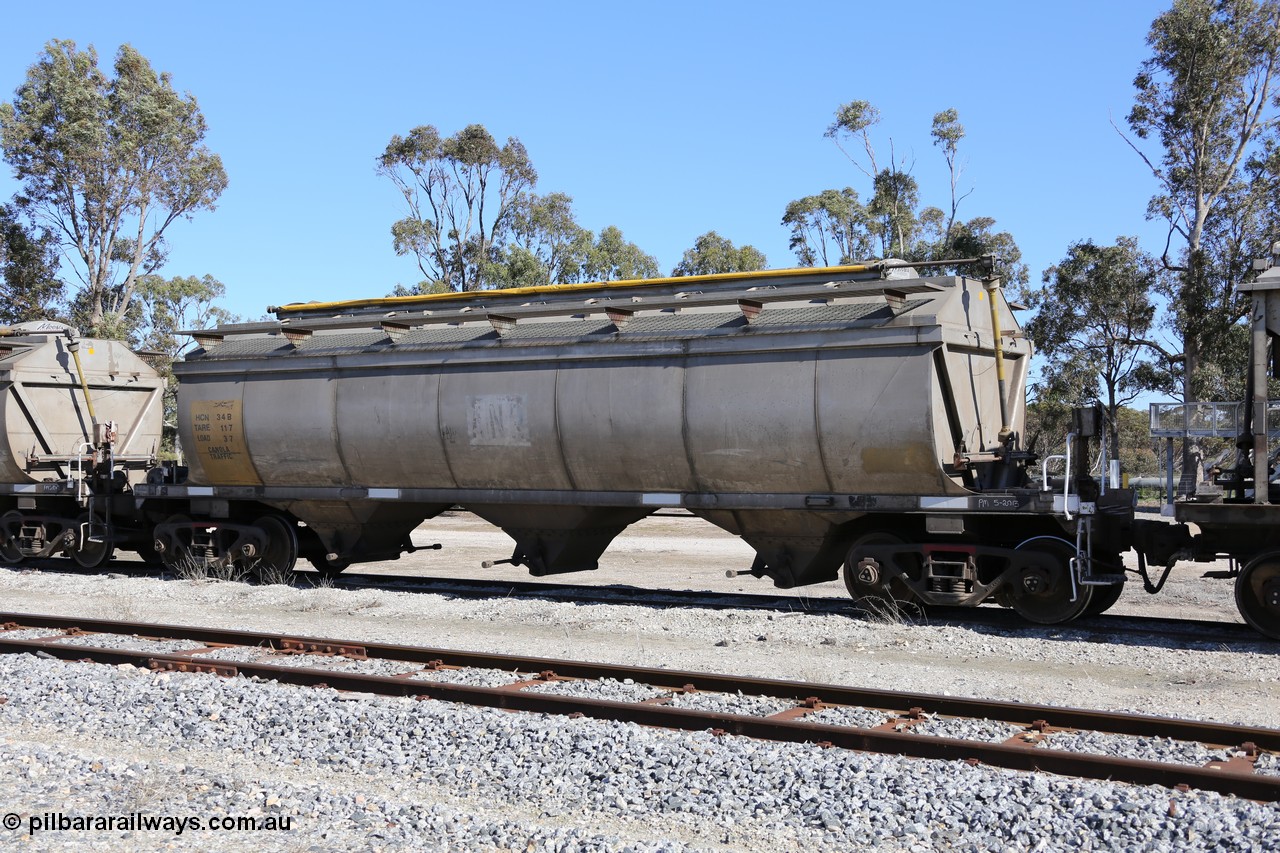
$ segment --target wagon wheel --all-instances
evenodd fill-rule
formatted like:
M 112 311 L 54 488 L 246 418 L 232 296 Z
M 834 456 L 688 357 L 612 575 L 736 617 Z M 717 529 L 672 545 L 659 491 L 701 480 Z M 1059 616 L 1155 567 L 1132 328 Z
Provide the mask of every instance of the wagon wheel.
M 1112 607 L 1120 598 L 1124 589 L 1125 583 L 1116 583 L 1108 585 L 1090 587 L 1091 591 L 1091 600 L 1083 615 L 1088 616 L 1100 615 Z
M 144 563 L 150 566 L 163 566 L 164 562 L 160 554 L 155 549 L 153 543 L 138 543 L 135 549 L 138 556 Z
M 190 551 L 190 540 L 189 535 L 186 542 L 176 541 L 168 543 L 163 542 L 157 537 L 152 549 L 158 553 L 160 560 L 167 569 L 179 577 L 203 577 L 205 568 L 202 561 L 197 561 Z M 164 524 L 169 525 L 185 526 L 191 524 L 191 520 L 187 515 L 175 514 L 165 519 Z
M 5 533 L 5 540 L 0 546 L 0 560 L 11 565 L 19 565 L 24 559 L 24 554 L 15 539 L 21 529 L 23 517 L 21 512 L 17 510 L 11 510 L 0 517 L 0 529 Z
M 283 518 L 273 515 L 257 518 L 253 524 L 265 533 L 266 543 L 265 548 L 257 555 L 255 571 L 260 581 L 268 583 L 285 583 L 291 577 L 297 562 L 299 549 L 297 537 L 294 527 Z
M 843 574 L 846 587 L 857 605 L 869 615 L 891 621 L 918 617 L 923 614 L 923 606 L 908 587 L 896 578 L 889 578 L 878 561 L 867 556 L 863 549 L 867 546 L 902 545 L 905 540 L 893 534 L 880 532 L 866 534 L 856 540 L 849 549 L 846 559 Z
M 1256 630 L 1270 638 L 1280 640 L 1280 554 L 1273 553 L 1257 558 L 1242 570 L 1235 583 L 1235 596 L 1238 609 L 1245 621 Z
M 1009 606 L 1025 619 L 1038 624 L 1058 624 L 1073 620 L 1088 610 L 1092 600 L 1092 587 L 1076 584 L 1074 601 L 1070 562 L 1075 553 L 1075 547 L 1061 538 L 1042 536 L 1023 541 L 1015 550 L 1031 550 L 1055 557 L 1053 571 L 1047 571 L 1038 567 L 1024 570 L 1020 577 L 1007 587 L 1007 599 Z
M 89 569 L 96 569 L 109 561 L 113 554 L 112 544 L 106 537 L 105 525 L 101 517 L 92 513 L 83 513 L 77 518 L 74 533 L 74 545 L 68 549 L 71 557 L 79 566 Z

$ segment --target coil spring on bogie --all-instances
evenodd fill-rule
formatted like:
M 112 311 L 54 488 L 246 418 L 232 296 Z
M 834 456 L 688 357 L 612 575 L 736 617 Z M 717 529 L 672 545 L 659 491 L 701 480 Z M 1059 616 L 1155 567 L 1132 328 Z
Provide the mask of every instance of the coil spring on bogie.
M 188 553 L 191 558 L 199 562 L 210 563 L 217 559 L 218 553 L 217 543 L 215 537 L 207 533 L 197 533 L 193 532 Z
M 931 592 L 947 594 L 967 594 L 972 592 L 972 581 L 964 578 L 950 577 L 935 577 L 929 578 L 929 587 Z

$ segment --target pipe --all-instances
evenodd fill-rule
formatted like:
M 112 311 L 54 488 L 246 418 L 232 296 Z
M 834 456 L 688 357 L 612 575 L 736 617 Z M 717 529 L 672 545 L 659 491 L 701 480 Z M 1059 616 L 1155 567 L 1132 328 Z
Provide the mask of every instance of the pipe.
M 1008 409 L 1002 341 L 996 295 L 1000 288 L 1000 278 L 992 277 L 983 280 L 983 286 L 987 293 L 990 306 L 993 341 L 996 365 L 1001 423 L 1001 428 L 998 436 L 1000 443 L 1004 444 L 1012 434 Z
M 91 439 L 96 442 L 97 420 L 87 382 L 82 367 L 79 351 L 80 341 L 68 331 L 67 335 L 69 339 L 68 349 L 73 357 L 81 387 L 86 403 L 92 426 Z

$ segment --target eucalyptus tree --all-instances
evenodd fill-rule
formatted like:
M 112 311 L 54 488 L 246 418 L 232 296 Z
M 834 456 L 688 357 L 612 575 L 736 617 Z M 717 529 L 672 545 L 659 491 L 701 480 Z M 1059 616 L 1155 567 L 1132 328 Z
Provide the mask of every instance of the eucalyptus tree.
M 953 223 L 947 232 L 940 232 L 935 240 L 926 240 L 914 254 L 920 259 L 937 261 L 936 272 L 955 268 L 949 261 L 990 255 L 997 259 L 996 268 L 1005 286 L 1017 293 L 1024 289 L 1029 280 L 1029 269 L 1022 259 L 1022 253 L 1011 233 L 1007 231 L 995 231 L 996 219 L 979 215 L 963 222 Z
M 513 205 L 507 240 L 496 254 L 495 261 L 486 268 L 485 278 L 488 282 L 501 286 L 531 286 L 580 281 L 592 244 L 593 235 L 577 223 L 572 210 L 572 197 L 557 192 L 542 196 L 528 194 Z
M 225 285 L 212 276 L 176 276 L 167 279 L 155 274 L 139 277 L 135 309 L 137 315 L 132 344 L 157 355 L 150 360 L 167 383 L 163 401 L 166 422 L 173 422 L 177 409 L 177 388 L 171 365 L 195 344 L 188 336 L 181 334 L 183 330 L 207 328 L 222 323 L 238 322 L 240 318 L 216 303 L 225 296 Z
M 682 258 L 673 271 L 672 276 L 680 276 L 757 271 L 767 268 L 767 260 L 764 254 L 751 245 L 736 247 L 731 241 L 714 231 L 698 236 L 693 247 L 684 251 Z
M 1152 52 L 1135 77 L 1135 103 L 1128 116 L 1128 125 L 1140 142 L 1129 141 L 1160 186 L 1148 206 L 1148 218 L 1165 220 L 1168 228 L 1162 262 L 1178 276 L 1171 289 L 1171 323 L 1181 343 L 1179 389 L 1185 402 L 1194 402 L 1222 388 L 1220 365 L 1231 358 L 1237 323 L 1247 311 L 1246 301 L 1234 296 L 1234 285 L 1247 270 L 1247 258 L 1263 250 L 1257 239 L 1235 240 L 1231 235 L 1243 221 L 1238 215 L 1252 207 L 1250 169 L 1275 138 L 1277 114 L 1276 75 L 1280 67 L 1280 3 L 1275 0 L 1175 0 L 1172 7 L 1153 21 L 1147 40 Z M 1183 444 L 1183 490 L 1194 490 L 1193 441 Z M 1148 153 L 1140 143 L 1158 140 L 1159 151 Z
M 485 282 L 496 287 L 520 287 L 651 278 L 660 276 L 657 260 L 623 237 L 621 230 L 615 226 L 606 226 L 598 237 L 589 230 L 578 225 L 569 206 L 570 198 L 562 193 L 552 193 L 545 197 L 535 197 L 514 216 L 511 233 L 500 249 L 496 260 L 486 267 Z
M 952 107 L 934 114 L 931 134 L 935 144 L 942 152 L 948 167 L 950 188 L 950 203 L 945 225 L 942 230 L 940 254 L 946 255 L 950 248 L 954 234 L 954 227 L 960 202 L 973 191 L 960 193 L 958 183 L 964 167 L 959 160 L 958 147 L 965 134 L 965 129 L 959 121 L 958 112 Z
M 65 256 L 71 260 L 81 288 L 75 302 L 84 313 L 80 320 L 96 334 L 124 337 L 139 278 L 160 268 L 166 258 L 165 232 L 175 221 L 213 207 L 228 183 L 221 159 L 204 144 L 206 121 L 194 96 L 177 92 L 168 73 L 156 73 L 146 58 L 126 43 L 116 52 L 113 77 L 101 71 L 93 46 L 81 51 L 73 41 L 52 40 L 29 70 L 11 102 L 0 104 L 0 148 L 22 188 L 18 203 L 22 210 L 54 233 Z
M 588 252 L 583 269 L 583 281 L 614 281 L 659 277 L 660 269 L 656 258 L 646 253 L 636 244 L 625 239 L 621 230 L 615 226 L 608 226 L 601 230 Z
M 890 142 L 890 158 L 887 166 L 880 168 L 871 136 L 871 128 L 880 123 L 881 115 L 878 109 L 865 100 L 855 100 L 840 106 L 825 133 L 860 171 L 872 180 L 872 196 L 867 208 L 870 232 L 879 240 L 881 257 L 904 257 L 914 239 L 919 189 L 917 181 L 911 176 L 908 160 L 897 157 L 892 138 Z M 845 145 L 857 141 L 861 146 L 867 162 L 849 152 Z
M 411 130 L 406 136 L 394 135 L 377 161 L 377 172 L 392 181 L 405 200 L 409 213 L 392 226 L 393 245 L 398 255 L 413 255 L 425 280 L 424 287 L 436 285 L 452 291 L 475 291 L 491 284 L 485 277 L 492 272 L 516 213 L 536 183 L 537 177 L 524 145 L 513 136 L 501 147 L 481 124 L 471 124 L 449 137 L 443 137 L 433 125 L 422 125 Z
M 973 191 L 961 189 L 963 166 L 959 147 L 966 134 L 956 109 L 948 108 L 934 114 L 930 135 L 947 165 L 949 180 L 947 208 L 921 204 L 921 186 L 912 172 L 913 162 L 889 139 L 890 159 L 883 165 L 873 139 L 873 129 L 882 122 L 879 110 L 864 99 L 841 104 L 825 134 L 871 183 L 865 202 L 854 188 L 830 189 L 789 202 L 781 223 L 791 230 L 790 246 L 802 266 L 854 263 L 879 257 L 894 257 L 914 261 L 938 261 L 938 265 L 924 271 L 933 275 L 956 269 L 949 261 L 991 253 L 999 258 L 998 270 L 1005 282 L 1019 287 L 1027 282 L 1027 270 L 1012 234 L 995 230 L 995 220 L 989 217 L 959 218 L 960 203 Z
M 1141 250 L 1135 237 L 1119 237 L 1115 245 L 1101 246 L 1087 240 L 1072 244 L 1063 260 L 1043 272 L 1043 287 L 1028 294 L 1029 307 L 1037 312 L 1024 326 L 1025 333 L 1035 341 L 1040 355 L 1048 358 L 1042 366 L 1036 397 L 1081 402 L 1096 398 L 1102 401 L 1107 414 L 1111 448 L 1119 448 L 1119 409 L 1146 391 L 1147 352 L 1159 345 L 1151 340 L 1157 305 L 1152 301 L 1162 279 L 1160 264 Z
M 1227 328 L 1243 316 L 1247 306 L 1232 296 L 1232 286 L 1244 272 L 1246 259 L 1262 250 L 1260 234 L 1239 241 L 1241 214 L 1252 204 L 1249 166 L 1275 137 L 1278 105 L 1276 77 L 1280 67 L 1280 3 L 1275 0 L 1178 0 L 1152 23 L 1147 40 L 1152 52 L 1135 77 L 1135 101 L 1127 122 L 1139 142 L 1130 142 L 1156 180 L 1160 189 L 1148 205 L 1148 217 L 1166 221 L 1168 229 L 1162 262 L 1178 275 L 1174 289 L 1174 325 L 1182 343 L 1182 391 L 1185 401 L 1196 401 L 1207 390 L 1200 381 L 1204 366 L 1221 355 L 1212 344 L 1229 336 Z M 1148 152 L 1140 143 L 1152 140 L 1159 143 L 1158 151 Z
M 789 202 L 781 222 L 791 230 L 790 246 L 802 266 L 827 266 L 855 263 L 873 257 L 876 253 L 869 212 L 859 199 L 855 189 L 846 186 L 843 190 L 830 189 Z
M 54 236 L 46 232 L 38 233 L 24 222 L 12 205 L 0 205 L 0 323 L 10 324 L 39 319 L 54 319 L 60 312 L 59 306 L 65 286 L 58 277 L 59 259 Z

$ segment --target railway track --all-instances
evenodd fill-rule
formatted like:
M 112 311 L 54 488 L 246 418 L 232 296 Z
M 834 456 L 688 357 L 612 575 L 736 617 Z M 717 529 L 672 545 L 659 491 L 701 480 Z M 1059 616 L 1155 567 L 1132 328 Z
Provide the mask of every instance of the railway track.
M 850 598 L 840 597 L 656 589 L 624 585 L 561 584 L 547 582 L 345 572 L 330 580 L 323 580 L 312 570 L 300 570 L 295 574 L 298 584 L 330 584 L 341 589 L 373 589 L 446 595 L 463 598 L 516 598 L 585 604 L 606 604 L 664 608 L 692 608 L 858 616 L 861 612 Z M 1004 634 L 1023 634 L 1091 642 L 1119 642 L 1141 645 L 1162 641 L 1257 649 L 1272 649 L 1280 646 L 1242 623 L 1195 619 L 1179 619 L 1111 614 L 1080 618 L 1068 624 L 1053 626 L 1032 625 L 1012 611 L 991 605 L 974 608 L 932 608 L 917 620 L 921 624 L 992 629 Z M 27 561 L 19 568 L 78 574 L 120 574 L 157 577 L 167 576 L 168 569 L 135 561 L 116 560 L 96 569 L 84 569 L 63 558 Z
M 156 670 L 252 677 L 366 693 L 427 698 L 516 711 L 587 717 L 777 741 L 803 743 L 912 757 L 963 761 L 995 767 L 1174 788 L 1184 786 L 1262 801 L 1280 801 L 1280 730 L 1118 713 L 682 671 L 217 629 L 7 613 L 0 613 L 0 653 L 32 653 L 60 659 L 131 665 Z M 1160 760 L 1120 756 L 1149 745 Z

